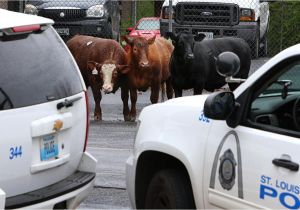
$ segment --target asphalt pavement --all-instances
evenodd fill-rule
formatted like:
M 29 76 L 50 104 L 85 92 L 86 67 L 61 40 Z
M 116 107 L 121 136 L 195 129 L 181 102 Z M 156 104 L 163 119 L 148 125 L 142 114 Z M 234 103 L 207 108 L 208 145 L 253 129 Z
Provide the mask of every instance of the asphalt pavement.
M 131 207 L 126 189 L 125 176 L 125 163 L 131 152 L 133 147 L 136 127 L 136 123 L 132 122 L 124 122 L 122 111 L 122 103 L 119 90 L 114 94 L 103 95 L 101 103 L 103 117 L 103 121 L 99 122 L 95 122 L 93 118 L 94 102 L 90 88 L 89 90 L 90 119 L 91 121 L 87 151 L 91 153 L 98 161 L 96 170 L 97 174 L 94 188 L 89 195 L 78 208 L 81 209 L 131 209 Z M 143 107 L 150 105 L 150 91 L 138 94 L 137 109 L 137 113 L 139 114 Z M 259 59 L 252 62 L 250 73 L 251 74 L 260 66 L 269 59 Z M 191 95 L 192 91 L 184 91 L 184 95 Z

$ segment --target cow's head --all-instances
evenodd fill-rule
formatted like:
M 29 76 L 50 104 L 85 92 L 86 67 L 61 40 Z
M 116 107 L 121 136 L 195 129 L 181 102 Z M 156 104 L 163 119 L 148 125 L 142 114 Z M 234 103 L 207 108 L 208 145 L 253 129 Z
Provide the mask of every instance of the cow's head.
M 145 69 L 143 68 L 149 68 L 150 66 L 149 60 L 148 59 L 149 49 L 149 45 L 153 44 L 155 41 L 156 36 L 155 35 L 152 37 L 147 39 L 143 37 L 137 37 L 125 36 L 124 39 L 130 46 L 129 52 L 131 53 L 131 60 L 139 66 L 139 68 Z
M 116 86 L 114 86 L 118 81 L 119 76 L 122 74 L 127 74 L 130 70 L 128 65 L 120 65 L 116 64 L 113 62 L 105 62 L 101 64 L 98 63 L 93 61 L 88 61 L 87 66 L 88 66 L 89 74 L 93 77 L 94 77 L 97 82 L 100 82 L 100 84 L 103 84 L 101 88 L 106 94 L 115 91 Z
M 168 37 L 171 39 L 174 47 L 174 53 L 180 57 L 183 58 L 185 62 L 188 62 L 194 59 L 194 55 L 193 50 L 194 49 L 195 41 L 202 41 L 205 37 L 205 35 L 200 33 L 197 35 L 193 35 L 192 33 L 183 31 L 185 32 L 180 32 L 179 34 L 175 34 L 171 32 L 167 32 L 166 35 Z

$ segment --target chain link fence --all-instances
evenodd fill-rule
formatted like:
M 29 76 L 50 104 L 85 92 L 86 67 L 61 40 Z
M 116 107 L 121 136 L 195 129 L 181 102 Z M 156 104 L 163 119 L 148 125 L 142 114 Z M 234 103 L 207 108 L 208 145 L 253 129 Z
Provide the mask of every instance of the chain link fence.
M 138 36 L 149 36 L 153 34 L 161 34 L 163 36 L 165 32 L 171 30 L 176 33 L 183 31 L 191 31 L 193 34 L 204 33 L 208 39 L 227 36 L 236 37 L 240 37 L 246 40 L 251 48 L 253 57 L 255 58 L 264 57 L 271 57 L 286 48 L 300 42 L 300 1 L 272 0 L 265 1 L 259 0 L 216 0 L 212 1 L 198 0 L 187 0 L 175 1 L 165 0 L 151 1 L 147 0 L 139 1 L 84 0 L 0 0 L 0 8 L 21 12 L 29 13 L 51 18 L 55 21 L 54 27 L 64 40 L 68 40 L 71 37 L 77 34 L 82 34 L 119 40 L 122 35 L 128 34 Z M 147 17 L 158 17 L 145 19 L 139 22 L 140 19 Z

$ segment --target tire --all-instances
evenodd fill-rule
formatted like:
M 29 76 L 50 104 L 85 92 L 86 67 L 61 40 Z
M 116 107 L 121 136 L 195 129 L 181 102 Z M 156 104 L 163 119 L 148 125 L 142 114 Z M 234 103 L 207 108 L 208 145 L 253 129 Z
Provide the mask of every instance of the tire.
M 105 33 L 105 38 L 112 39 L 113 37 L 112 26 L 111 22 L 108 22 L 107 25 L 107 29 Z
M 252 58 L 257 59 L 255 58 L 259 58 L 260 44 L 260 29 L 258 26 L 258 29 L 257 29 L 254 42 L 250 44 L 251 50 Z
M 257 35 L 255 40 L 253 44 L 252 51 L 252 57 L 255 58 L 259 58 L 259 54 L 260 44 L 259 35 Z
M 179 170 L 171 169 L 163 170 L 157 172 L 153 177 L 148 187 L 145 200 L 145 209 L 195 209 L 195 205 L 191 186 L 190 182 L 186 174 Z
M 260 56 L 262 57 L 266 57 L 268 53 L 268 46 L 267 37 L 265 36 L 262 41 L 263 46 L 260 50 Z

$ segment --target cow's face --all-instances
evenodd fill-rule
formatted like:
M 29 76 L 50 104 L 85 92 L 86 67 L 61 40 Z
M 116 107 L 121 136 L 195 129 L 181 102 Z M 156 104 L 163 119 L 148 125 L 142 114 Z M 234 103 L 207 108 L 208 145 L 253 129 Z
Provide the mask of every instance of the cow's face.
M 130 51 L 132 56 L 131 58 L 134 62 L 138 64 L 139 68 L 143 68 L 142 69 L 151 67 L 148 59 L 149 49 L 149 45 L 153 44 L 155 41 L 155 36 L 151 37 L 152 38 L 147 39 L 143 37 L 137 37 L 125 36 L 124 39 L 130 46 L 131 47 Z
M 195 41 L 202 41 L 205 36 L 206 35 L 200 34 L 196 36 L 195 37 L 192 33 L 186 32 L 182 32 L 177 35 L 171 32 L 168 32 L 166 35 L 171 38 L 172 42 L 174 46 L 174 50 L 177 54 L 178 55 L 183 58 L 186 63 L 187 63 L 194 59 L 194 53 L 193 48 L 194 50 Z
M 129 66 L 127 65 L 118 65 L 113 63 L 108 63 L 100 64 L 96 62 L 90 61 L 89 61 L 87 65 L 88 65 L 89 73 L 92 77 L 94 77 L 97 83 L 104 84 L 99 88 L 103 90 L 105 94 L 111 93 L 114 89 L 114 85 L 118 82 L 118 78 L 120 74 L 127 74 L 129 71 Z

